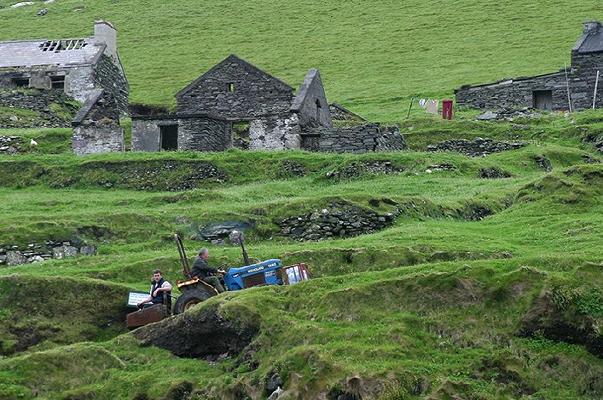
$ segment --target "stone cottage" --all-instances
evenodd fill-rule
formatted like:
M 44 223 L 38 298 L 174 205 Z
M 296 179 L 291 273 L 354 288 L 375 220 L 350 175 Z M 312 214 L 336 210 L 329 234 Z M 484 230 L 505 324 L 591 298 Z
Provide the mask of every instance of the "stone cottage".
M 119 125 L 120 116 L 128 112 L 129 85 L 117 51 L 117 32 L 114 26 L 106 21 L 97 21 L 94 25 L 94 36 L 85 38 L 48 40 L 44 39 L 0 42 L 0 89 L 32 88 L 40 90 L 35 96 L 37 106 L 41 112 L 57 98 L 56 93 L 63 93 L 83 104 L 72 123 L 74 129 L 73 142 L 73 149 L 76 155 L 124 150 L 124 141 L 123 130 Z M 28 96 L 21 93 L 23 100 Z
M 176 109 L 173 114 L 153 107 L 137 106 L 131 107 L 132 121 L 132 149 L 139 151 L 182 150 L 219 151 L 232 147 L 244 149 L 284 149 L 301 147 L 301 130 L 312 127 L 331 127 L 332 123 L 328 104 L 319 72 L 314 68 L 308 72 L 297 94 L 291 86 L 234 55 L 230 55 L 176 94 Z
M 94 25 L 94 35 L 88 38 L 23 40 L 0 42 L 0 88 L 16 88 L 21 87 L 51 90 L 55 89 L 62 90 L 71 97 L 83 103 L 100 89 L 110 92 L 116 100 L 122 112 L 127 112 L 129 86 L 117 50 L 117 32 L 113 25 L 106 21 L 97 21 Z
M 132 125 L 132 150 L 139 151 L 194 150 L 201 151 L 222 151 L 229 148 L 278 150 L 287 149 L 302 149 L 314 151 L 355 152 L 400 150 L 406 148 L 404 140 L 397 127 L 382 127 L 377 124 L 361 124 L 352 127 L 340 128 L 332 126 L 332 111 L 336 110 L 335 117 L 362 123 L 363 119 L 339 105 L 329 106 L 319 71 L 315 69 L 309 70 L 297 92 L 291 86 L 234 55 L 230 55 L 179 92 L 176 96 L 176 110 L 172 113 L 160 107 L 140 105 L 131 105 Z
M 502 80 L 494 83 L 471 86 L 467 85 L 455 90 L 457 104 L 476 108 L 489 109 L 509 109 L 525 107 L 547 110 L 580 110 L 592 107 L 596 81 L 597 71 L 601 72 L 600 80 L 603 80 L 603 28 L 600 22 L 586 22 L 582 34 L 571 51 L 571 66 L 557 72 L 536 76 Z M 603 107 L 603 92 L 601 88 L 603 82 L 599 82 L 596 96 L 595 107 Z

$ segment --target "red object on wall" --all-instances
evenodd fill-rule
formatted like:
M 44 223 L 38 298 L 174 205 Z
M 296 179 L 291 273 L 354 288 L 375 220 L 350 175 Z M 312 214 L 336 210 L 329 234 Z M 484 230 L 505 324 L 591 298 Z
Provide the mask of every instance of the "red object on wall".
M 447 99 L 442 101 L 442 117 L 443 119 L 452 120 L 453 118 L 453 100 Z

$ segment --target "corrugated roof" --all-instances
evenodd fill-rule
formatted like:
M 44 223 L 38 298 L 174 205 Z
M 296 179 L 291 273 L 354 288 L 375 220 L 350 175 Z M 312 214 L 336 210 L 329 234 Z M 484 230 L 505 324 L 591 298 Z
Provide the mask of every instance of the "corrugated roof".
M 583 39 L 577 50 L 581 53 L 599 52 L 603 51 L 603 29 L 599 29 L 595 31 L 587 33 Z
M 16 41 L 0 42 L 0 68 L 15 67 L 27 67 L 47 65 L 53 65 L 63 67 L 94 63 L 97 57 L 104 51 L 105 45 L 97 43 L 91 38 L 84 39 L 70 39 L 52 40 L 44 39 L 29 41 Z

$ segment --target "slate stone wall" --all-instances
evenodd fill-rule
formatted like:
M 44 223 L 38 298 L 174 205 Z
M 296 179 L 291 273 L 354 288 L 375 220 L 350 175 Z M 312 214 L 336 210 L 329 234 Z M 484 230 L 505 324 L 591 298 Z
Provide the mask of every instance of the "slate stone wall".
M 513 79 L 497 82 L 492 84 L 476 86 L 464 86 L 455 91 L 457 104 L 475 108 L 498 109 L 508 109 L 528 107 L 534 107 L 533 90 L 552 90 L 552 110 L 569 110 L 567 90 L 568 80 L 571 96 L 573 110 L 582 110 L 592 107 L 593 96 L 597 70 L 601 70 L 600 84 L 597 92 L 596 108 L 603 107 L 603 89 L 601 84 L 603 80 L 603 53 L 580 53 L 572 51 L 572 66 L 568 70 L 568 79 L 564 70 L 551 74 L 533 77 Z
M 293 98 L 293 89 L 285 84 L 272 77 L 260 72 L 253 67 L 235 57 L 230 57 L 206 73 L 201 80 L 194 83 L 190 90 L 186 90 L 177 96 L 177 113 L 204 113 L 232 120 L 247 120 L 272 114 L 280 114 L 288 112 Z M 233 91 L 229 91 L 229 84 L 233 84 Z
M 348 152 L 353 153 L 362 153 L 378 151 L 394 151 L 403 150 L 407 148 L 405 141 L 397 126 L 381 126 L 378 124 L 367 124 L 352 127 L 340 128 L 319 128 L 309 132 L 309 135 L 303 135 L 302 148 L 306 150 L 342 153 Z M 316 147 L 317 137 L 318 135 L 318 147 Z
M 222 120 L 213 119 L 208 117 L 193 117 L 189 118 L 180 118 L 178 122 L 178 150 L 215 151 L 223 151 L 231 147 L 231 138 L 230 123 Z
M 528 107 L 534 107 L 533 90 L 552 90 L 552 105 L 554 110 L 564 110 L 568 109 L 568 104 L 565 72 L 559 72 L 557 73 L 538 77 L 503 81 L 489 85 L 477 86 L 465 86 L 455 91 L 457 105 L 477 108 L 502 109 Z
M 128 112 L 128 106 L 129 86 L 125 76 L 107 55 L 103 54 L 93 69 L 94 71 L 94 80 L 98 86 L 111 93 L 116 100 L 120 110 L 124 114 Z
M 73 99 L 66 95 L 62 90 L 56 89 L 50 90 L 0 90 L 0 107 L 26 109 L 37 112 L 40 116 L 32 121 L 27 123 L 27 127 L 69 127 L 73 114 L 74 116 L 78 109 L 77 103 L 71 104 Z M 26 127 L 19 121 L 11 121 L 10 118 L 5 121 L 0 118 L 0 128 L 21 128 Z M 54 112 L 50 105 L 54 103 L 62 104 L 64 110 L 71 114 L 70 116 L 61 115 Z

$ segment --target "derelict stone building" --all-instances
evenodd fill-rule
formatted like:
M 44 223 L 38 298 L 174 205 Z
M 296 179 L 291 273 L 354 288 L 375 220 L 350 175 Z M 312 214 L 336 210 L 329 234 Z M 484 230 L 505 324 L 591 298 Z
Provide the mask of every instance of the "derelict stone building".
M 129 86 L 117 50 L 117 31 L 111 23 L 104 21 L 97 21 L 94 26 L 94 36 L 85 38 L 51 40 L 47 39 L 10 41 L 0 42 L 0 88 L 16 88 L 20 87 L 50 90 L 55 89 L 61 90 L 75 99 L 83 103 L 100 88 L 111 93 L 116 99 L 121 111 L 127 112 Z
M 176 110 L 172 114 L 152 107 L 136 106 L 131 107 L 132 119 L 132 149 L 139 151 L 180 150 L 219 151 L 232 147 L 244 149 L 277 149 L 300 148 L 302 130 L 313 127 L 331 127 L 331 115 L 319 71 L 313 68 L 308 72 L 297 94 L 291 86 L 234 55 L 230 55 L 179 92 L 176 96 Z
M 493 83 L 473 86 L 467 85 L 455 90 L 457 104 L 476 108 L 507 109 L 526 107 L 548 110 L 579 110 L 592 107 L 596 81 L 597 71 L 601 72 L 601 80 L 603 80 L 603 28 L 600 22 L 586 22 L 583 33 L 576 43 L 571 52 L 571 67 L 557 72 L 537 76 L 503 80 Z M 603 107 L 603 99 L 601 95 L 600 82 L 596 97 L 595 107 Z
M 11 89 L 28 88 L 41 90 L 36 96 L 37 102 L 36 107 L 43 109 L 50 106 L 49 102 L 56 97 L 47 94 L 62 92 L 84 104 L 72 123 L 74 129 L 73 142 L 73 149 L 76 154 L 84 154 L 124 150 L 124 141 L 123 130 L 119 125 L 120 115 L 127 113 L 128 105 L 129 86 L 117 50 L 117 32 L 114 26 L 106 21 L 96 21 L 94 27 L 94 36 L 85 38 L 50 40 L 44 39 L 0 42 L 0 89 Z M 0 106 L 5 98 L 0 95 Z

